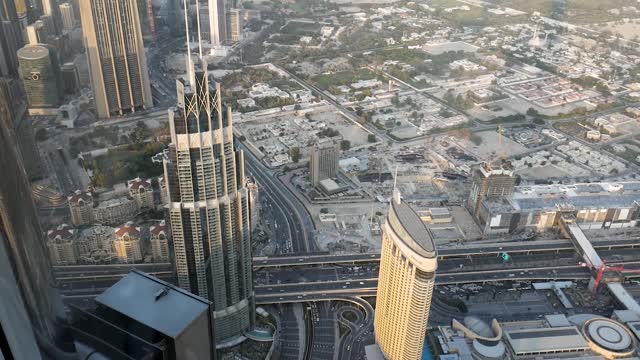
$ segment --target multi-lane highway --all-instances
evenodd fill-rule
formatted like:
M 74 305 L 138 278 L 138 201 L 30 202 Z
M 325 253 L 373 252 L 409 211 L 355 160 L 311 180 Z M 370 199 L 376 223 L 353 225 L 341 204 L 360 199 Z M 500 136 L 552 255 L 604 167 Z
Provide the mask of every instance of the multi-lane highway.
M 304 206 L 290 190 L 280 182 L 275 171 L 266 168 L 254 154 L 244 146 L 240 144 L 238 147 L 244 149 L 245 155 L 245 165 L 247 172 L 255 177 L 258 183 L 262 188 L 262 194 L 270 199 L 273 206 L 272 210 L 276 211 L 280 215 L 276 215 L 288 227 L 287 234 L 291 237 L 292 252 L 297 253 L 307 253 L 317 251 L 318 248 L 315 242 L 315 227 L 310 215 Z
M 574 251 L 574 247 L 569 240 L 554 240 L 552 241 L 543 241 L 497 244 L 472 244 L 463 246 L 439 247 L 438 252 L 439 259 L 453 257 L 487 255 L 499 255 L 504 252 L 511 254 L 552 253 L 566 251 Z M 329 254 L 294 256 L 268 257 L 255 257 L 253 263 L 255 268 L 304 266 L 326 264 L 340 264 L 371 263 L 378 262 L 380 258 L 380 253 L 333 255 Z M 621 240 L 611 240 L 593 241 L 594 248 L 600 250 L 627 248 L 640 248 L 640 242 L 636 239 L 623 239 Z
M 592 276 L 592 272 L 576 263 L 567 263 L 566 259 L 560 258 L 552 265 L 546 265 L 508 266 L 496 265 L 492 268 L 484 266 L 480 269 L 472 269 L 468 267 L 463 269 L 438 271 L 436 278 L 436 285 L 442 285 L 512 281 L 539 281 L 588 279 Z M 347 279 L 280 283 L 255 286 L 257 303 L 279 303 L 328 300 L 345 296 L 375 296 L 377 285 L 377 273 L 368 278 Z M 640 266 L 640 262 L 636 260 L 628 261 L 610 261 L 609 264 L 620 264 L 629 269 L 635 269 Z M 639 273 L 622 273 L 627 277 L 640 277 Z
M 440 258 L 437 280 L 437 284 L 449 284 L 512 280 L 535 280 L 587 278 L 590 274 L 589 270 L 579 266 L 580 258 L 571 247 L 565 248 L 564 245 L 550 243 L 543 249 L 540 244 L 521 244 L 526 247 L 530 246 L 538 250 L 509 252 L 511 259 L 505 263 L 497 254 L 507 249 L 515 249 L 516 245 L 506 245 L 493 249 L 486 247 L 487 251 L 480 251 L 476 248 L 449 249 L 451 255 Z M 328 296 L 362 294 L 375 295 L 378 271 L 377 256 L 368 255 L 368 262 L 341 263 L 333 261 L 329 255 L 326 263 L 321 264 L 314 260 L 303 266 L 295 257 L 292 265 L 276 267 L 257 267 L 254 276 L 256 293 L 261 303 L 295 302 L 306 301 L 305 296 L 312 294 Z M 71 296 L 95 295 L 110 286 L 134 268 L 153 274 L 169 282 L 173 282 L 171 264 L 147 264 L 55 267 L 56 276 L 60 282 L 63 294 Z M 629 269 L 638 268 L 637 258 L 640 254 L 640 248 L 630 243 L 621 248 L 621 241 L 598 242 L 599 255 L 610 264 L 622 264 Z M 629 276 L 638 276 L 638 274 L 625 274 Z M 440 250 L 440 255 L 446 252 Z

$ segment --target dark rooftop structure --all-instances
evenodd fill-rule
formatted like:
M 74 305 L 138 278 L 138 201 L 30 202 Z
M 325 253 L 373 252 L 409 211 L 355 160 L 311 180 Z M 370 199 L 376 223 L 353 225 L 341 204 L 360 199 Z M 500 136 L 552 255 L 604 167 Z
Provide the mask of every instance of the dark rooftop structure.
M 215 348 L 213 332 L 211 302 L 144 273 L 134 270 L 95 299 L 95 308 L 91 311 L 85 311 L 72 307 L 74 315 L 72 325 L 75 332 L 95 349 L 113 359 L 159 359 L 163 360 L 186 359 L 215 359 Z

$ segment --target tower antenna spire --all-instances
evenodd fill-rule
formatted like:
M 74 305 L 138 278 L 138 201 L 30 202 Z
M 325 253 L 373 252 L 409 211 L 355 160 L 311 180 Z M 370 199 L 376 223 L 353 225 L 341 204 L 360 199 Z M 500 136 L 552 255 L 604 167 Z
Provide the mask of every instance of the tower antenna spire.
M 186 66 L 187 70 L 187 75 L 190 80 L 192 77 L 191 70 L 192 72 L 191 66 L 192 62 L 190 44 L 190 34 L 189 30 L 188 11 L 188 7 L 187 0 L 183 0 L 184 11 L 185 29 L 186 38 L 187 46 L 187 62 Z
M 203 57 L 202 46 L 202 37 L 200 17 L 200 1 L 196 2 L 196 15 L 197 19 L 198 37 L 199 58 L 201 61 Z

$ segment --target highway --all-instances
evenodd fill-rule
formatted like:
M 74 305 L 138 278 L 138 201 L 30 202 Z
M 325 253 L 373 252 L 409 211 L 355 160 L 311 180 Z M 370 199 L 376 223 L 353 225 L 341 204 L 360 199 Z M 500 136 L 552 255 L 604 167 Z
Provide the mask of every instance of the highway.
M 439 269 L 436 278 L 436 285 L 444 285 L 509 281 L 536 281 L 588 279 L 592 274 L 590 270 L 580 266 L 577 262 L 562 258 L 558 258 L 553 265 L 537 265 L 519 266 L 498 265 L 483 267 L 478 270 L 467 267 L 459 269 Z M 335 280 L 326 280 L 255 285 L 256 298 L 258 303 L 278 303 L 326 300 L 342 296 L 375 296 L 377 284 L 377 272 L 371 272 L 367 278 L 367 274 L 362 274 L 360 278 L 346 278 Z M 609 265 L 620 264 L 629 269 L 636 269 L 640 267 L 640 261 L 635 260 L 621 261 L 610 260 Z M 626 278 L 640 277 L 638 273 L 623 273 Z
M 377 278 L 373 279 L 365 279 L 358 281 L 334 281 L 330 282 L 277 285 L 269 287 L 259 286 L 255 287 L 257 304 L 288 303 L 315 301 L 323 301 L 353 296 L 375 296 L 377 288 Z M 481 283 L 507 281 L 524 281 L 537 280 L 541 281 L 554 280 L 566 280 L 587 279 L 591 276 L 589 270 L 576 266 L 535 269 L 527 269 L 491 270 L 483 272 L 467 273 L 441 274 L 436 276 L 436 285 L 447 285 L 469 283 Z
M 342 300 L 350 302 L 358 306 L 364 312 L 364 316 L 358 316 L 358 320 L 354 323 L 349 323 L 352 325 L 347 325 L 350 331 L 347 335 L 342 338 L 338 355 L 338 359 L 352 359 L 354 352 L 357 354 L 355 358 L 360 359 L 365 358 L 364 345 L 369 344 L 374 342 L 373 333 L 374 310 L 371 304 L 361 297 L 348 297 Z
M 275 172 L 266 168 L 254 154 L 243 145 L 239 143 L 238 148 L 244 149 L 245 157 L 245 167 L 248 173 L 254 176 L 257 182 L 262 188 L 262 193 L 269 198 L 274 206 L 274 210 L 277 210 L 289 228 L 289 233 L 291 238 L 292 252 L 297 253 L 306 253 L 318 251 L 318 248 L 315 242 L 315 227 L 310 215 L 304 206 L 291 191 L 278 180 Z
M 542 280 L 558 278 L 575 278 L 588 277 L 590 271 L 577 265 L 582 260 L 573 249 L 569 247 L 551 251 L 510 252 L 511 259 L 507 264 L 501 258 L 497 249 L 493 252 L 483 252 L 479 253 L 472 249 L 462 253 L 457 250 L 455 256 L 439 259 L 437 284 L 448 284 L 511 280 Z M 304 294 L 348 295 L 359 294 L 364 290 L 374 295 L 378 272 L 378 263 L 370 257 L 369 262 L 313 264 L 277 267 L 257 268 L 254 273 L 254 281 L 256 293 L 261 299 L 275 302 L 286 301 L 305 301 Z M 55 267 L 55 272 L 63 294 L 68 295 L 94 295 L 109 287 L 134 268 L 155 275 L 168 282 L 174 282 L 170 263 L 162 264 L 131 264 Z M 610 264 L 624 264 L 628 269 L 639 268 L 637 260 L 640 255 L 640 247 L 627 247 L 622 251 L 618 248 L 603 248 L 612 244 L 610 240 L 608 245 L 600 244 L 599 255 Z M 536 244 L 532 244 L 535 248 L 539 248 Z
M 468 246 L 438 247 L 438 254 L 439 260 L 451 257 L 486 255 L 498 255 L 505 251 L 511 255 L 517 253 L 524 253 L 573 251 L 574 247 L 570 241 L 564 240 L 523 242 L 517 243 L 493 244 L 472 244 Z M 366 253 L 364 254 L 330 255 L 331 254 L 296 256 L 266 257 L 254 257 L 253 262 L 254 268 L 282 267 L 290 267 L 329 264 L 341 264 L 372 263 L 379 262 L 380 253 Z M 640 248 L 640 242 L 636 239 L 626 239 L 624 240 L 611 240 L 593 241 L 594 248 L 599 249 L 632 248 Z

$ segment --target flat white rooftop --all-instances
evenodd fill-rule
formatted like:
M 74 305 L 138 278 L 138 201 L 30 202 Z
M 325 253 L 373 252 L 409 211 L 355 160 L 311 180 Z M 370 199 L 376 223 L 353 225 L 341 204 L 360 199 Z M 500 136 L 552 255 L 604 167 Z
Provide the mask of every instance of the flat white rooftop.
M 589 346 L 577 327 L 573 326 L 562 327 L 535 329 L 514 330 L 505 332 L 505 337 L 515 355 L 530 355 L 563 352 L 583 351 L 588 350 Z

